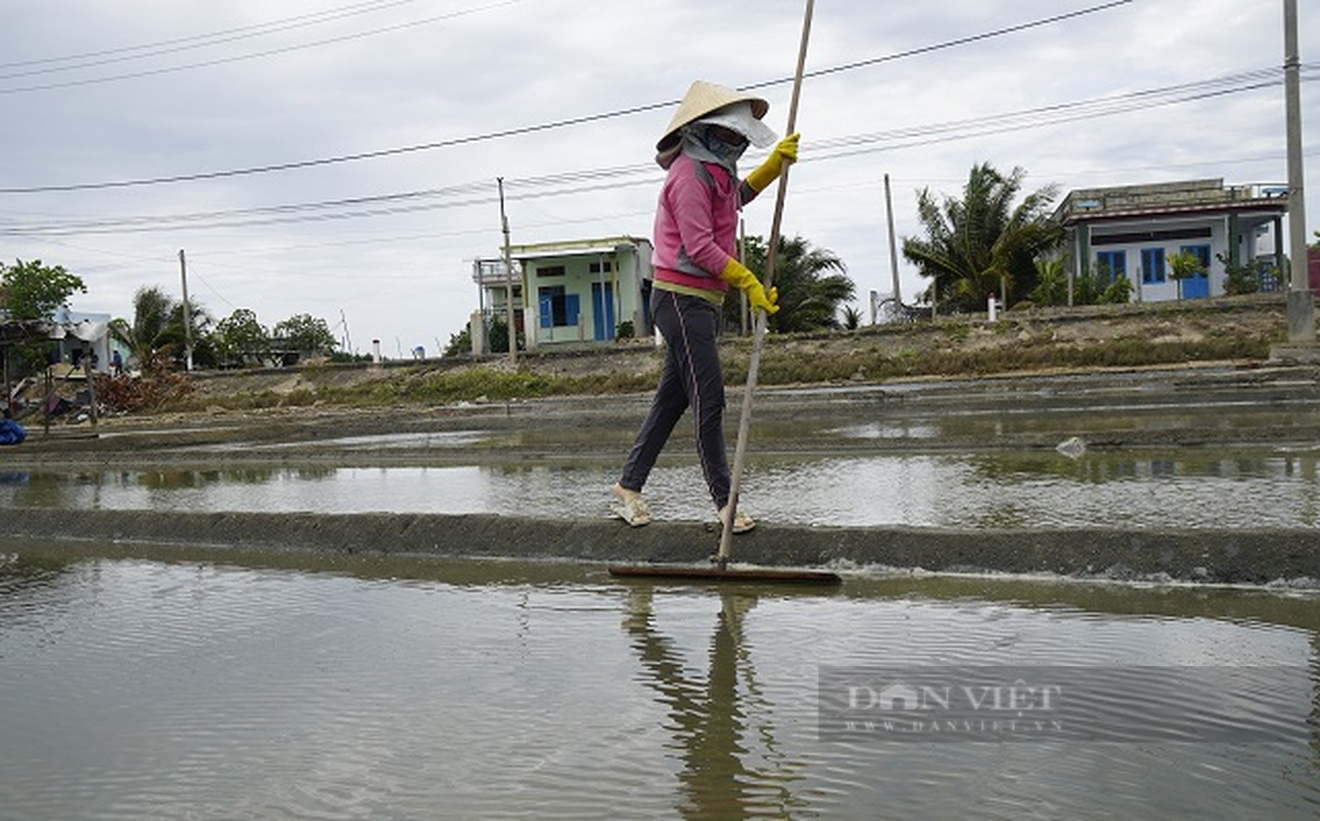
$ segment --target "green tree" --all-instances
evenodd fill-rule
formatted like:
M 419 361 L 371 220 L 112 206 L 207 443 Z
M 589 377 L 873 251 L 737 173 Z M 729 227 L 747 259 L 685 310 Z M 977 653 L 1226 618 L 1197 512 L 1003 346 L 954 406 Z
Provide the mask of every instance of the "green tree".
M 1225 274 L 1224 287 L 1226 295 L 1238 295 L 1254 293 L 1260 290 L 1262 280 L 1278 282 L 1279 274 L 1275 267 L 1256 260 L 1235 264 L 1227 253 L 1220 253 L 1215 255 L 1224 268 Z
M 1037 275 L 1037 285 L 1029 294 L 1029 299 L 1035 304 L 1043 306 L 1058 306 L 1068 304 L 1068 283 L 1063 259 L 1057 256 L 1046 259 L 1037 260 L 1035 264 Z
M 305 314 L 297 314 L 276 324 L 272 330 L 273 341 L 305 356 L 331 353 L 338 343 L 324 319 Z
M 918 193 L 918 217 L 925 231 L 925 238 L 905 237 L 902 252 L 931 283 L 925 295 L 954 310 L 980 310 L 991 293 L 999 294 L 1007 307 L 1031 293 L 1038 283 L 1036 257 L 1059 246 L 1063 235 L 1062 227 L 1050 219 L 1050 207 L 1057 193 L 1057 186 L 1049 185 L 1024 196 L 1017 205 L 1013 204 L 1020 194 L 1025 171 L 1017 167 L 1006 177 L 987 163 L 973 166 L 961 199 L 947 197 L 940 203 L 927 187 Z
M 270 332 L 258 321 L 256 313 L 249 309 L 236 309 L 230 316 L 220 321 L 216 326 L 211 336 L 219 361 L 223 364 L 241 366 L 250 361 L 262 362 L 270 355 Z
M 1169 269 L 1169 274 L 1177 283 L 1177 298 L 1182 299 L 1183 280 L 1206 273 L 1206 269 L 1197 255 L 1189 251 L 1182 251 L 1169 257 L 1167 261 Z
M 471 333 L 471 321 L 459 332 L 451 335 L 448 343 L 442 353 L 442 357 L 450 357 L 470 354 L 472 346 Z
M 131 358 L 135 359 L 143 369 L 163 368 L 170 362 L 179 367 L 184 363 L 186 355 L 186 338 L 183 303 L 172 298 L 159 286 L 142 287 L 133 295 L 134 317 L 131 323 L 121 317 L 112 320 L 109 327 L 113 335 L 129 349 Z M 210 317 L 204 308 L 190 300 L 188 317 L 194 342 L 193 355 L 194 364 L 206 366 L 215 364 L 215 350 L 209 334 Z
M 508 323 L 502 315 L 494 315 L 490 322 L 487 342 L 490 353 L 507 353 L 509 342 Z M 526 350 L 525 335 L 515 334 L 515 342 L 518 350 Z
M 133 299 L 134 312 L 132 323 L 122 318 L 114 318 L 110 324 L 111 333 L 130 350 L 130 357 L 146 368 L 154 359 L 159 347 L 158 343 L 168 322 L 174 302 L 160 287 L 143 287 L 136 292 Z
M 45 266 L 39 259 L 27 263 L 17 259 L 14 265 L 7 267 L 0 263 L 0 306 L 6 309 L 11 320 L 51 320 L 59 307 L 67 307 L 67 299 L 76 292 L 86 293 L 87 289 L 81 278 L 68 272 L 61 266 Z
M 776 271 L 771 283 L 777 290 L 779 310 L 770 319 L 768 327 L 779 332 L 797 332 L 839 327 L 840 306 L 855 296 L 855 284 L 846 274 L 846 266 L 835 254 L 825 249 L 814 248 L 803 238 L 796 236 L 791 238 L 780 237 L 776 257 Z M 762 237 L 747 237 L 745 247 L 746 265 L 759 276 L 764 272 L 768 247 Z M 725 300 L 725 322 L 727 327 L 740 327 L 741 299 L 732 296 Z
M 1133 290 L 1133 285 L 1126 275 L 1119 275 L 1112 279 L 1100 295 L 1098 302 L 1102 304 L 1124 304 L 1130 301 Z

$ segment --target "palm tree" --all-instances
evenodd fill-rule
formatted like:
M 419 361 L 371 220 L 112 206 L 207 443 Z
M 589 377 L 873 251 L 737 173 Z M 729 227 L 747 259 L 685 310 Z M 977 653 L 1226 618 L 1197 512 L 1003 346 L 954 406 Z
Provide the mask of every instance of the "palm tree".
M 116 339 L 128 347 L 131 359 L 135 359 L 144 368 L 152 363 L 158 348 L 157 343 L 168 321 L 174 301 L 158 287 L 138 289 L 133 298 L 134 316 L 132 324 L 122 318 L 116 318 L 110 322 L 110 328 Z
M 770 318 L 768 327 L 781 332 L 796 332 L 839 327 L 839 306 L 855 295 L 855 284 L 846 274 L 846 266 L 834 253 L 824 249 L 812 248 L 809 242 L 799 236 L 789 238 L 780 237 L 776 257 L 776 271 L 771 283 L 778 291 L 779 311 Z M 764 270 L 767 247 L 762 237 L 748 237 L 746 243 L 746 265 L 759 274 Z M 726 299 L 726 320 L 732 328 L 738 326 L 738 310 L 742 300 Z
M 1050 206 L 1058 192 L 1053 184 L 1027 195 L 1014 207 L 1026 172 L 1017 167 L 1006 177 L 986 162 L 972 167 L 961 200 L 948 196 L 940 204 L 928 188 L 918 191 L 918 217 L 926 232 L 926 238 L 904 237 L 903 256 L 918 267 L 921 274 L 932 281 L 927 296 L 955 310 L 973 310 L 983 306 L 990 293 L 998 293 L 1007 306 L 1026 296 L 1037 285 L 1038 273 L 1034 261 L 1039 254 L 1057 247 L 1063 236 L 1062 228 L 1050 219 Z
M 131 358 L 136 359 L 140 367 L 146 368 L 154 364 L 160 365 L 159 358 L 178 359 L 183 355 L 185 341 L 183 303 L 175 300 L 158 287 L 139 288 L 134 297 L 134 318 L 131 324 L 119 317 L 111 321 L 110 328 L 117 339 L 129 348 Z M 190 317 L 195 345 L 194 359 L 198 359 L 198 350 L 208 351 L 206 328 L 211 320 L 205 310 L 190 300 Z

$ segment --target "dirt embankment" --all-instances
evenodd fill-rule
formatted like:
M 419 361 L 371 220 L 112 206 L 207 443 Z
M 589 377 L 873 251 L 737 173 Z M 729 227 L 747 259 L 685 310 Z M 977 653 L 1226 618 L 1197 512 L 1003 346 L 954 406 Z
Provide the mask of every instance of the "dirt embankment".
M 994 324 L 978 314 L 809 335 L 768 335 L 758 378 L 763 390 L 826 385 L 873 386 L 886 392 L 893 384 L 961 380 L 960 402 L 985 391 L 967 383 L 991 377 L 1002 385 L 1013 381 L 1025 395 L 1034 380 L 1055 380 L 1049 392 L 1066 391 L 1056 383 L 1062 374 L 1149 373 L 1217 363 L 1243 375 L 1268 364 L 1271 346 L 1286 341 L 1285 303 L 1279 294 L 1173 303 L 1006 312 Z M 199 428 L 243 430 L 265 440 L 310 436 L 310 427 L 337 430 L 342 434 L 395 430 L 446 414 L 479 412 L 481 408 L 536 397 L 573 397 L 614 406 L 651 393 L 663 363 L 663 352 L 650 340 L 628 340 L 613 344 L 519 354 L 515 367 L 505 355 L 344 365 L 312 364 L 289 368 L 191 373 L 191 394 L 185 405 L 102 417 L 100 434 L 150 430 L 156 442 L 199 436 Z M 748 338 L 729 337 L 722 342 L 726 381 L 735 400 L 745 379 L 751 346 Z M 67 438 L 91 435 L 90 425 L 74 414 L 59 420 L 51 432 Z M 40 434 L 40 421 L 30 417 L 25 423 Z M 629 419 L 641 412 L 627 409 Z
M 1246 365 L 1266 363 L 1271 345 L 1286 341 L 1285 307 L 1282 295 L 1259 295 L 1254 297 L 1158 304 L 1008 311 L 991 324 L 984 315 L 957 316 L 906 324 L 871 326 L 850 332 L 767 336 L 758 383 L 765 385 L 837 383 L 880 383 L 897 378 L 980 376 L 997 374 L 1173 366 L 1199 361 L 1237 361 Z M 313 365 L 296 368 L 196 374 L 193 405 L 222 404 L 232 408 L 236 397 L 265 397 L 265 404 L 313 404 L 333 395 L 367 397 L 377 387 L 381 396 L 406 397 L 406 386 L 442 376 L 456 377 L 476 371 L 517 372 L 540 380 L 528 388 L 571 393 L 576 385 L 582 394 L 649 391 L 662 365 L 662 352 L 649 340 L 629 340 L 609 345 L 592 345 L 570 350 L 520 352 L 516 369 L 504 355 L 476 359 L 469 357 L 419 361 L 389 361 L 374 365 Z M 751 340 L 730 337 L 722 344 L 727 381 L 734 385 L 745 379 Z M 483 380 L 474 378 L 464 385 L 467 401 L 482 399 Z M 489 379 L 496 390 L 510 387 Z

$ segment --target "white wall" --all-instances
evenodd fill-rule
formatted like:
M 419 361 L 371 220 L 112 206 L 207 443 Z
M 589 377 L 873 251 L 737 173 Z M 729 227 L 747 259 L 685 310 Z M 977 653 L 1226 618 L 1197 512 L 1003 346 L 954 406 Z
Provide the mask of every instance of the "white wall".
M 1209 278 L 1210 297 L 1224 294 L 1224 266 L 1216 257 L 1227 252 L 1227 218 L 1217 215 L 1209 218 L 1131 222 L 1106 222 L 1100 230 L 1092 227 L 1091 256 L 1088 261 L 1093 271 L 1097 263 L 1099 252 L 1122 251 L 1126 252 L 1126 273 L 1134 288 L 1133 299 L 1148 302 L 1177 299 L 1178 295 L 1177 282 L 1169 274 L 1168 260 L 1185 246 L 1207 244 L 1211 246 Z M 1211 237 L 1179 240 L 1158 240 L 1130 243 L 1096 245 L 1095 234 L 1114 234 L 1150 230 L 1168 230 L 1205 227 L 1211 228 Z M 1150 248 L 1164 248 L 1166 264 L 1166 280 L 1162 283 L 1144 283 L 1142 265 L 1142 251 Z

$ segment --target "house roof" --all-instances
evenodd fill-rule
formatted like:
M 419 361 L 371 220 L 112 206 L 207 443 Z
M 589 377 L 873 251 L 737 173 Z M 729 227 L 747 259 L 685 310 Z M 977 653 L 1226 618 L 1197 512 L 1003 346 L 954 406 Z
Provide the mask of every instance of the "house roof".
M 0 344 L 11 344 L 17 342 L 33 340 L 43 340 L 53 338 L 52 334 L 55 326 L 48 322 L 41 320 L 25 320 L 23 321 L 10 321 L 0 322 Z
M 1287 185 L 1265 184 L 1252 184 L 1225 186 L 1222 179 L 1208 179 L 1156 184 L 1073 190 L 1054 212 L 1054 219 L 1066 225 L 1144 217 L 1159 217 L 1251 212 L 1282 216 L 1288 211 Z
M 561 241 L 510 246 L 510 255 L 521 260 L 590 256 L 597 256 L 616 253 L 620 250 L 633 249 L 639 247 L 643 244 L 649 245 L 649 241 L 629 236 L 620 236 L 594 239 Z

